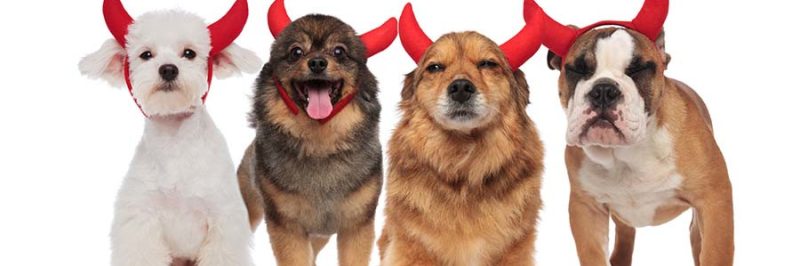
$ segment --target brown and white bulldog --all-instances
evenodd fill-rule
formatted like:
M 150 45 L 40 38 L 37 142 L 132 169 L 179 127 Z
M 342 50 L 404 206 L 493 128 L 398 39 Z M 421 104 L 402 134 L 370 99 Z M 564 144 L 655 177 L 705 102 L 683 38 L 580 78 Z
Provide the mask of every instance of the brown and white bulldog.
M 559 87 L 560 100 L 568 119 L 566 160 L 571 186 L 569 209 L 571 226 L 581 265 L 631 265 L 635 228 L 664 224 L 690 208 L 694 216 L 690 228 L 692 250 L 696 265 L 732 265 L 734 249 L 731 187 L 724 159 L 715 141 L 708 111 L 698 94 L 682 82 L 666 77 L 664 73 L 670 58 L 664 50 L 663 33 L 660 24 L 651 37 L 626 27 L 577 29 L 574 41 L 562 57 L 550 51 L 547 62 L 551 68 L 560 70 Z M 609 216 L 616 223 L 616 239 L 613 254 L 607 254 Z

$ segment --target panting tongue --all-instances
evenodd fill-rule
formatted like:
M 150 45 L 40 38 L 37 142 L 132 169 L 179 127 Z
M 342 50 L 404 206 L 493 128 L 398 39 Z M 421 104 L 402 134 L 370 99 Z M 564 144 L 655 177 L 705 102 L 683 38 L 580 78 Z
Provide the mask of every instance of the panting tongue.
M 322 89 L 318 88 L 309 88 L 308 93 L 309 98 L 308 99 L 307 113 L 312 119 L 319 120 L 327 118 L 331 113 L 333 108 L 330 97 L 330 88 L 326 88 Z

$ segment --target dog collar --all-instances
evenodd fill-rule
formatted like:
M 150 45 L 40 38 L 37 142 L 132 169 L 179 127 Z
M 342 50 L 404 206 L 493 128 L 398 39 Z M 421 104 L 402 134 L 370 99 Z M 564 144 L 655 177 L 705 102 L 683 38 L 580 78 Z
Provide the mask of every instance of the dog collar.
M 126 57 L 124 60 L 124 70 L 123 68 L 125 82 L 130 94 L 140 111 L 145 117 L 149 117 L 143 110 L 137 99 L 133 93 L 132 84 L 130 78 L 130 70 L 128 58 Z M 207 78 L 207 82 L 208 86 L 207 89 L 201 98 L 203 104 L 204 104 L 207 96 L 210 89 L 213 73 L 213 62 L 210 58 L 208 64 Z
M 295 116 L 299 114 L 300 109 L 296 104 L 291 98 L 286 90 L 277 78 L 273 78 L 276 87 L 278 91 L 281 98 L 287 107 Z M 340 112 L 351 102 L 355 95 L 355 93 L 350 93 L 344 97 L 334 105 L 330 115 L 323 119 L 317 120 L 320 124 L 324 124 L 328 122 Z

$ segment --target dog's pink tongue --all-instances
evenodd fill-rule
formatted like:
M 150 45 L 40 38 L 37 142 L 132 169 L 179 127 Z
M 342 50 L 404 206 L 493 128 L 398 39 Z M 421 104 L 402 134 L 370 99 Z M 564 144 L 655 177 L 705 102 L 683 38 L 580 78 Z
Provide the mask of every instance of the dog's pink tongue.
M 308 92 L 309 99 L 308 100 L 308 105 L 306 110 L 308 115 L 313 119 L 318 120 L 327 118 L 331 113 L 333 108 L 330 100 L 329 90 L 325 89 L 309 89 Z

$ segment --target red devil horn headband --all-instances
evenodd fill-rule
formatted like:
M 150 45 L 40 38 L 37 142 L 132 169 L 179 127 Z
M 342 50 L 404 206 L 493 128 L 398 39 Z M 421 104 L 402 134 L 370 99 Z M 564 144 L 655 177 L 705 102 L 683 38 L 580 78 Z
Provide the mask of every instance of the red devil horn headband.
M 246 0 L 236 0 L 232 7 L 222 18 L 208 26 L 211 42 L 211 48 L 210 55 L 212 56 L 217 54 L 230 45 L 241 33 L 246 23 L 249 12 L 247 2 Z
M 394 18 L 390 18 L 382 25 L 360 36 L 360 38 L 366 49 L 366 56 L 370 57 L 386 49 L 394 40 L 397 35 L 397 20 Z M 284 5 L 284 0 L 275 0 L 270 7 L 268 11 L 268 22 L 269 28 L 273 36 L 277 38 L 280 34 L 291 22 Z
M 555 53 L 560 56 L 565 56 L 577 38 L 579 36 L 599 26 L 612 25 L 622 26 L 640 33 L 644 35 L 654 42 L 657 39 L 662 29 L 668 13 L 669 0 L 645 0 L 643 5 L 637 16 L 631 22 L 623 21 L 601 21 L 580 29 L 575 29 L 562 25 L 543 12 L 539 5 L 533 0 L 524 0 L 524 16 L 526 20 L 530 22 L 538 12 L 543 24 L 544 29 L 543 43 Z
M 525 26 L 512 38 L 500 46 L 500 48 L 508 60 L 511 69 L 516 70 L 525 62 L 536 53 L 541 44 L 541 20 L 536 12 L 532 12 L 532 20 L 527 22 Z M 411 4 L 407 2 L 401 15 L 399 25 L 401 43 L 409 55 L 415 62 L 419 62 L 426 49 L 431 46 L 433 42 L 424 32 L 419 25 L 415 17 Z
M 128 31 L 128 27 L 134 22 L 133 19 L 124 8 L 120 0 L 105 0 L 103 4 L 103 12 L 106 23 L 109 30 L 118 43 L 123 47 L 126 47 L 126 36 Z
M 236 0 L 231 9 L 218 21 L 208 26 L 211 42 L 211 48 L 210 55 L 212 56 L 217 54 L 232 43 L 242 31 L 247 19 L 248 13 L 248 8 L 246 0 Z M 128 27 L 135 21 L 126 11 L 120 0 L 105 0 L 103 6 L 103 11 L 107 26 L 114 37 L 121 46 L 126 47 L 126 41 L 125 37 L 128 31 Z

